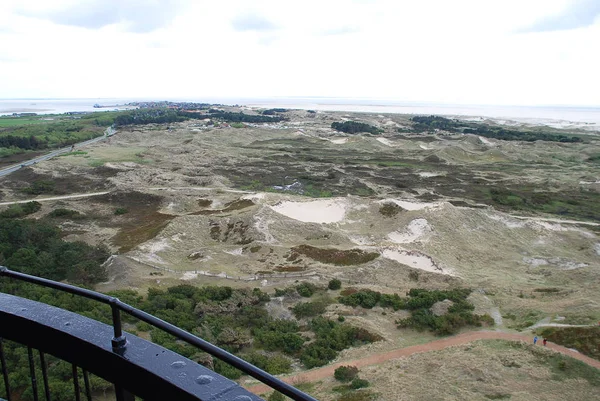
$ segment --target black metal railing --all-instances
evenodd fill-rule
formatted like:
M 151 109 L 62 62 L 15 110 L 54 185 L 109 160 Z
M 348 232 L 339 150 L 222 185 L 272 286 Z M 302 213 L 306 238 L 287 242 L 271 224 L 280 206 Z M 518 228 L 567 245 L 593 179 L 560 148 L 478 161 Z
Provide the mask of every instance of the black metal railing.
M 111 346 L 113 354 L 122 357 L 127 351 L 129 342 L 122 330 L 121 317 L 121 311 L 164 331 L 189 344 L 225 362 L 294 400 L 303 401 L 316 401 L 316 399 L 310 396 L 244 360 L 208 342 L 154 316 L 133 307 L 121 301 L 117 298 L 86 289 L 10 270 L 0 265 L 0 277 L 5 277 L 42 286 L 84 297 L 110 306 L 112 313 L 112 331 Z M 10 389 L 6 362 L 4 356 L 2 342 L 0 338 L 0 359 L 5 387 L 8 393 L 7 400 L 11 401 Z M 51 401 L 47 381 L 45 354 L 40 349 L 40 361 L 47 401 Z M 32 385 L 34 392 L 37 401 L 37 384 L 34 365 L 32 348 L 28 346 Z M 81 393 L 78 379 L 77 366 L 72 364 L 75 393 L 78 401 Z M 83 374 L 86 398 L 91 399 L 88 371 L 84 369 Z M 115 383 L 117 399 L 134 399 L 125 389 L 119 389 Z M 250 397 L 238 396 L 235 400 L 241 401 L 250 400 Z M 129 340 L 142 341 L 133 335 Z

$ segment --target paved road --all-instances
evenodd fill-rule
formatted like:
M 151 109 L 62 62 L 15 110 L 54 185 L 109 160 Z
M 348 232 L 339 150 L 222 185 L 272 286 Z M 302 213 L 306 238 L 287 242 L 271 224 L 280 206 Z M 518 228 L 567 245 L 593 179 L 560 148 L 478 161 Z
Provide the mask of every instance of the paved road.
M 532 336 L 517 334 L 499 332 L 483 331 L 477 332 L 469 332 L 419 345 L 398 349 L 384 353 L 376 354 L 356 360 L 341 362 L 316 369 L 281 378 L 284 381 L 293 385 L 306 382 L 313 382 L 328 377 L 332 377 L 336 368 L 350 365 L 359 368 L 366 366 L 379 364 L 386 361 L 408 356 L 419 353 L 441 350 L 448 347 L 466 344 L 477 340 L 496 339 L 515 341 L 520 341 L 530 343 L 532 342 Z M 565 355 L 572 357 L 600 370 L 600 361 L 593 359 L 568 348 L 549 342 L 547 348 Z M 263 394 L 271 391 L 271 388 L 263 384 L 258 384 L 246 388 L 255 394 Z
M 61 154 L 68 153 L 72 151 L 72 147 L 68 146 L 51 152 L 45 155 L 40 156 L 0 170 L 0 177 L 5 176 L 22 168 L 23 167 L 32 165 L 42 161 L 48 160 Z M 96 138 L 75 144 L 74 147 L 78 149 L 87 145 L 95 143 L 103 140 L 115 134 L 117 132 L 111 126 L 105 130 L 104 135 Z

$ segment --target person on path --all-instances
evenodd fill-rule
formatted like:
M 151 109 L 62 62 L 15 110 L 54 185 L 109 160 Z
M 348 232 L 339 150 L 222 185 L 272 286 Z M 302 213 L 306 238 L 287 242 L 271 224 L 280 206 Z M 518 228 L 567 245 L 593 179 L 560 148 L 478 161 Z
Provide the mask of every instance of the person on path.
M 543 340 L 543 344 L 545 347 L 547 343 L 547 339 L 545 337 Z
M 533 343 L 535 346 L 538 340 L 538 338 L 536 335 L 533 339 Z

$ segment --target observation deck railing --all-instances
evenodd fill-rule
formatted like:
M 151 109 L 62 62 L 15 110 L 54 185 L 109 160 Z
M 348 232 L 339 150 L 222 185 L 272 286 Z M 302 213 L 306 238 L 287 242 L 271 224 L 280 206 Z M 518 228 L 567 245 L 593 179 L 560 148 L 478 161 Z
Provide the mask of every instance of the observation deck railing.
M 114 297 L 71 285 L 13 271 L 0 265 L 0 276 L 38 285 L 91 299 L 110 306 L 112 313 L 112 326 L 53 306 L 0 292 L 0 361 L 7 401 L 14 401 L 2 339 L 6 339 L 27 346 L 33 401 L 39 400 L 38 392 L 42 386 L 37 381 L 36 370 L 41 370 L 45 400 L 49 401 L 53 398 L 48 385 L 46 353 L 71 364 L 75 399 L 80 401 L 82 393 L 88 401 L 92 400 L 89 372 L 113 384 L 117 401 L 132 401 L 137 397 L 144 400 L 171 401 L 199 400 L 204 401 L 252 401 L 261 399 L 234 382 L 176 353 L 122 330 L 121 311 L 151 325 L 225 362 L 294 400 L 301 401 L 316 401 L 316 399 L 242 359 L 210 343 L 156 317 L 131 306 Z M 80 385 L 78 369 L 82 369 L 83 390 Z M 39 351 L 39 362 L 36 367 L 34 349 Z

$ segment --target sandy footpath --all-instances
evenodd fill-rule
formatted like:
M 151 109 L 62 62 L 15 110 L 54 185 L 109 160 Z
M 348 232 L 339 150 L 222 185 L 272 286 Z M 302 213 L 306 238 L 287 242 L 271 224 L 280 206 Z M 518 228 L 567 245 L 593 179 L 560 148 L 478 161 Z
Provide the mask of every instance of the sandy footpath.
M 351 365 L 360 368 L 371 365 L 379 364 L 389 360 L 401 358 L 420 353 L 440 350 L 453 346 L 462 345 L 479 340 L 491 340 L 498 339 L 503 340 L 527 342 L 528 343 L 532 341 L 532 337 L 518 334 L 484 331 L 478 332 L 469 332 L 419 345 L 399 349 L 383 353 L 371 355 L 357 360 L 353 360 L 335 363 L 324 367 L 282 378 L 283 381 L 292 384 L 296 384 L 316 381 L 328 377 L 332 377 L 335 371 L 338 367 Z M 559 345 L 548 342 L 547 348 L 579 360 L 600 370 L 600 361 L 590 358 L 575 351 Z M 248 387 L 248 390 L 256 394 L 263 394 L 271 391 L 271 388 L 262 384 Z

